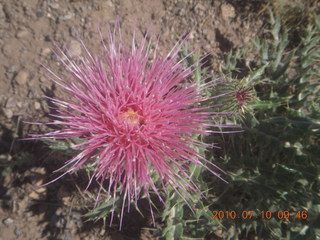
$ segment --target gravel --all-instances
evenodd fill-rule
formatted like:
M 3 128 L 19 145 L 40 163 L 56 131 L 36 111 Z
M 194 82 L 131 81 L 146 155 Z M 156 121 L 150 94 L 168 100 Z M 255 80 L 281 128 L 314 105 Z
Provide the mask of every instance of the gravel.
M 4 225 L 9 226 L 13 224 L 14 223 L 13 219 L 9 217 L 10 218 L 6 218 L 3 222 L 3 224 L 6 224 Z
M 29 75 L 29 73 L 25 71 L 19 71 L 15 78 L 15 81 L 20 85 L 25 85 L 27 83 Z

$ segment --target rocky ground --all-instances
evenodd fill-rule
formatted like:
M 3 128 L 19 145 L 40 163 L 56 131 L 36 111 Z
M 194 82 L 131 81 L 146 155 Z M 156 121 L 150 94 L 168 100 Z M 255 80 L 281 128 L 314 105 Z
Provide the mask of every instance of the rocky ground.
M 59 88 L 45 76 L 46 70 L 39 63 L 46 65 L 55 72 L 64 72 L 63 68 L 57 60 L 52 51 L 54 41 L 60 46 L 64 46 L 70 49 L 73 56 L 79 56 L 84 52 L 77 37 L 78 33 L 92 52 L 99 51 L 101 45 L 98 30 L 98 25 L 105 29 L 106 25 L 115 21 L 119 16 L 124 34 L 124 42 L 130 41 L 132 27 L 136 24 L 138 36 L 143 36 L 148 29 L 161 35 L 160 46 L 161 52 L 168 51 L 179 37 L 190 32 L 189 41 L 194 48 L 200 48 L 202 52 L 210 52 L 210 63 L 213 69 L 219 69 L 228 50 L 246 45 L 264 29 L 264 11 L 259 1 L 191 0 L 94 0 L 90 1 L 80 0 L 0 0 L 0 204 L 0 240 L 53 239 L 75 240 L 114 239 L 155 239 L 155 233 L 150 222 L 142 219 L 129 221 L 123 231 L 119 232 L 116 226 L 112 228 L 105 227 L 102 222 L 92 223 L 85 222 L 82 216 L 85 211 L 86 203 L 81 200 L 81 192 L 75 186 L 75 181 L 80 186 L 79 177 L 69 176 L 51 185 L 38 188 L 50 178 L 52 170 L 61 165 L 61 159 L 49 152 L 44 144 L 37 142 L 28 142 L 19 140 L 31 132 L 44 132 L 44 126 L 30 126 L 24 122 L 46 122 L 50 110 L 47 101 L 42 97 L 59 95 Z

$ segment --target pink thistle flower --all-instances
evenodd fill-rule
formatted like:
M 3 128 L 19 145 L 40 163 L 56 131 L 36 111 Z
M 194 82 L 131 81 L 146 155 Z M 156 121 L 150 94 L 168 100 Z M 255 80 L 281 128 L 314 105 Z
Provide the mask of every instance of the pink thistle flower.
M 244 109 L 246 107 L 246 103 L 247 103 L 252 100 L 253 97 L 252 96 L 251 89 L 243 87 L 242 87 L 238 89 L 234 95 L 235 99 L 235 101 L 239 109 Z
M 53 98 L 49 99 L 59 107 L 58 114 L 53 116 L 57 119 L 48 124 L 60 125 L 61 129 L 41 135 L 32 135 L 33 138 L 44 138 L 61 139 L 78 138 L 84 141 L 72 147 L 80 152 L 65 163 L 61 169 L 67 169 L 64 173 L 50 183 L 67 174 L 78 170 L 90 161 L 90 166 L 94 168 L 93 174 L 89 184 L 94 179 L 100 183 L 101 188 L 108 182 L 107 187 L 109 194 L 115 198 L 118 187 L 122 188 L 123 200 L 121 223 L 125 202 L 137 201 L 143 192 L 150 200 L 150 192 L 156 193 L 162 201 L 159 190 L 151 176 L 153 172 L 157 174 L 164 189 L 168 184 L 179 193 L 191 191 L 199 191 L 189 176 L 188 169 L 191 164 L 202 166 L 220 178 L 219 174 L 209 168 L 205 163 L 209 164 L 222 171 L 199 154 L 193 146 L 208 147 L 205 143 L 195 140 L 192 136 L 199 134 L 207 135 L 215 131 L 209 129 L 213 127 L 222 127 L 212 119 L 225 113 L 213 112 L 210 107 L 203 107 L 202 103 L 211 99 L 201 94 L 203 90 L 220 83 L 216 81 L 197 83 L 191 83 L 186 80 L 192 75 L 193 67 L 186 67 L 182 64 L 184 60 L 177 61 L 177 57 L 185 40 L 179 41 L 167 56 L 161 57 L 156 49 L 151 47 L 151 42 L 145 37 L 137 48 L 134 33 L 131 49 L 127 51 L 122 44 L 121 37 L 115 37 L 120 28 L 116 27 L 112 33 L 109 29 L 106 45 L 103 41 L 103 58 L 92 55 L 80 39 L 82 45 L 86 52 L 86 56 L 80 58 L 75 61 L 62 51 L 57 55 L 60 60 L 70 72 L 70 79 L 63 79 L 47 68 L 50 73 L 48 77 L 61 87 L 68 96 L 67 100 Z

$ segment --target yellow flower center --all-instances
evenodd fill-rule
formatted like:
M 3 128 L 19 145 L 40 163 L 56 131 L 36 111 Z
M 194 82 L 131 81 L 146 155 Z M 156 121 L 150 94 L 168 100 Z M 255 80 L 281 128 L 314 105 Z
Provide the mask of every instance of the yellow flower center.
M 124 118 L 127 123 L 131 123 L 131 124 L 135 125 L 139 124 L 139 121 L 140 117 L 138 113 L 131 108 L 129 107 L 126 112 L 122 113 L 122 117 Z

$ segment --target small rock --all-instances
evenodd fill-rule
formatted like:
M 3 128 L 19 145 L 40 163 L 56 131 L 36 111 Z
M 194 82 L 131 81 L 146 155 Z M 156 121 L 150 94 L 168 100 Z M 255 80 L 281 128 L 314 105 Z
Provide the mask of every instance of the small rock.
M 7 160 L 7 155 L 5 154 L 0 154 L 0 163 L 5 163 L 9 160 Z
M 69 30 L 70 35 L 75 38 L 79 35 L 77 30 L 73 27 L 70 27 Z
M 49 5 L 52 9 L 58 9 L 60 7 L 58 3 L 52 2 L 50 2 Z
M 111 0 L 107 0 L 106 3 L 111 9 L 112 7 L 113 9 L 114 5 Z
M 2 4 L 0 2 L 0 19 L 4 19 L 5 17 L 5 13 L 4 13 Z
M 178 9 L 186 8 L 188 5 L 187 3 L 183 1 L 178 1 L 180 2 L 177 2 L 175 7 Z
M 7 69 L 6 73 L 5 73 L 7 78 L 11 81 L 13 78 L 17 69 L 18 68 L 14 65 L 10 65 Z
M 100 236 L 104 236 L 106 231 L 103 227 L 99 233 Z
M 4 109 L 3 111 L 5 116 L 9 119 L 11 119 L 13 116 L 13 111 L 10 109 Z
M 7 68 L 7 72 L 12 73 L 14 73 L 16 71 L 17 67 L 15 65 L 11 65 Z
M 81 44 L 80 42 L 75 40 L 71 40 L 68 46 L 68 54 L 72 57 L 76 57 L 81 56 L 82 50 Z
M 90 235 L 86 236 L 82 239 L 85 240 L 94 240 L 95 238 L 93 235 L 89 236 Z
M 34 89 L 32 89 L 29 91 L 28 92 L 27 97 L 29 98 L 33 98 L 35 96 L 33 91 L 32 91 Z
M 40 110 L 41 108 L 41 104 L 39 102 L 35 102 L 34 105 L 34 106 L 36 110 Z
M 59 218 L 55 225 L 57 228 L 63 228 L 66 223 L 66 220 L 63 218 Z
M 2 48 L 2 50 L 3 54 L 10 58 L 7 59 L 11 59 L 14 54 L 16 54 L 21 51 L 22 53 L 23 49 L 23 45 L 21 41 L 19 39 L 15 38 L 10 38 L 12 39 L 8 39 L 0 45 L 4 46 Z
M 7 226 L 9 226 L 13 224 L 13 218 L 12 220 L 9 216 L 9 218 L 7 218 L 2 222 Z
M 34 191 L 30 192 L 28 196 L 30 196 L 28 197 L 36 200 L 37 200 L 41 199 L 43 196 L 43 192 L 47 191 L 46 190 L 45 188 L 41 188 L 36 191 Z M 40 191 L 44 191 L 42 192 L 38 192 L 38 190 Z
M 36 17 L 39 18 L 44 16 L 44 12 L 40 11 L 37 11 L 36 13 Z
M 223 236 L 223 231 L 220 229 L 219 229 L 215 231 L 215 233 L 217 236 L 222 238 Z
M 86 18 L 84 26 L 84 28 L 89 30 L 92 29 L 92 20 L 90 18 Z
M 221 7 L 221 12 L 222 18 L 226 21 L 231 20 L 229 19 L 235 18 L 236 14 L 235 12 L 235 8 L 230 4 L 222 4 Z
M 70 12 L 69 11 L 66 15 L 58 17 L 58 22 L 62 22 L 63 21 L 72 19 L 74 17 L 74 13 Z
M 48 80 L 45 76 L 41 76 L 39 79 L 39 81 L 43 83 L 48 81 Z
M 57 208 L 55 214 L 55 215 L 60 216 L 62 215 L 63 211 L 61 208 Z
M 19 199 L 23 199 L 24 198 L 26 194 L 26 190 L 22 188 L 18 188 L 17 190 L 17 194 L 19 198 Z
M 189 35 L 189 39 L 192 40 L 195 38 L 196 32 L 193 30 L 192 30 Z
M 9 97 L 6 103 L 5 107 L 8 108 L 14 108 L 15 107 L 17 103 L 15 98 L 13 97 Z
M 28 80 L 28 76 L 29 76 L 28 72 L 24 71 L 20 71 L 15 78 L 15 80 L 19 85 L 23 85 L 26 84 L 27 80 Z
M 25 15 L 31 17 L 29 16 L 33 16 L 33 12 L 30 8 L 29 6 L 24 6 L 23 8 Z
M 20 229 L 16 228 L 14 231 L 14 232 L 16 236 L 20 236 L 22 233 Z
M 44 38 L 45 41 L 50 42 L 53 40 L 52 36 L 48 35 L 45 35 Z
M 215 41 L 216 37 L 214 30 L 210 29 L 208 29 L 205 34 L 204 34 L 207 40 L 211 43 L 211 41 Z
M 43 167 L 36 167 L 32 169 L 32 173 L 35 174 L 45 175 L 46 173 L 46 169 Z M 39 182 L 44 180 L 41 179 L 36 185 L 38 184 L 41 185 L 43 184 L 43 182 L 39 183 Z
M 51 49 L 49 48 L 42 48 L 40 54 L 40 55 L 44 57 L 48 56 L 51 52 Z
M 74 240 L 74 239 L 71 233 L 66 231 L 62 233 L 61 232 L 58 236 L 58 239 L 69 240 Z
M 178 15 L 181 16 L 185 15 L 186 13 L 186 9 L 185 8 L 181 8 L 178 12 Z
M 62 201 L 65 206 L 70 206 L 71 201 L 71 197 L 67 196 L 65 197 L 64 198 L 63 196 Z
M 1 154 L 0 157 L 0 163 L 6 163 L 12 160 L 12 156 L 8 154 Z
M 210 52 L 211 46 L 210 44 L 205 44 L 203 47 L 205 50 L 206 51 Z
M 4 6 L 3 4 L 3 11 L 7 20 L 8 21 L 10 22 L 12 20 L 13 16 L 13 8 L 12 10 L 9 6 L 9 4 L 5 4 Z
M 13 186 L 9 184 L 12 184 L 13 180 L 11 176 L 8 174 L 7 173 L 4 177 L 3 184 L 3 186 L 8 187 L 9 186 Z M 0 162 L 1 164 L 1 160 L 0 158 Z
M 28 83 L 28 84 L 30 88 L 34 88 L 39 84 L 36 78 L 32 78 Z
M 29 35 L 29 32 L 25 29 L 21 29 L 23 30 L 19 30 L 16 34 L 16 37 L 20 39 L 25 37 Z
M 198 3 L 195 7 L 195 11 L 198 13 L 202 11 L 203 12 L 205 12 L 207 9 L 205 6 L 200 3 Z
M 18 108 L 22 108 L 23 104 L 22 106 L 22 102 L 17 102 L 17 104 L 16 104 Z

